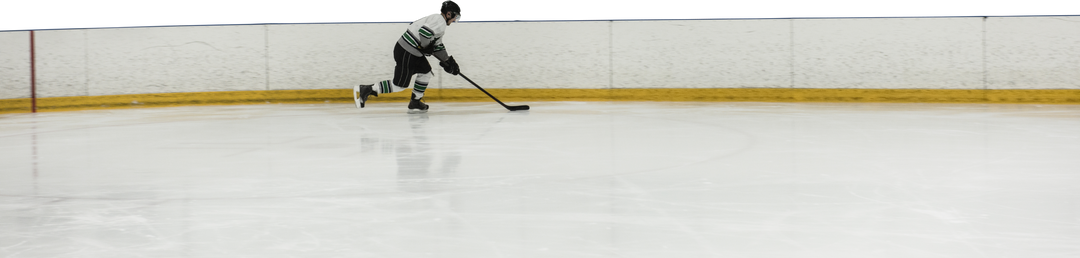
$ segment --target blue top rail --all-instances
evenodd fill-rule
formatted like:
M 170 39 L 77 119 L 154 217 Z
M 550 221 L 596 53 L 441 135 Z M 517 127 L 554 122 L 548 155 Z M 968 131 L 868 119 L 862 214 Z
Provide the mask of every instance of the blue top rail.
M 613 17 L 526 17 L 504 18 L 468 18 L 462 19 L 461 23 L 481 23 L 530 22 L 561 22 L 584 21 L 663 21 L 663 19 L 755 19 L 778 18 L 882 18 L 899 17 L 903 18 L 922 17 L 980 17 L 1003 16 L 1080 16 L 1080 12 L 1042 12 L 1038 13 L 946 13 L 924 14 L 818 14 L 796 15 L 745 15 L 723 16 L 635 16 Z M 413 22 L 413 19 L 325 19 L 325 21 L 257 21 L 202 23 L 169 23 L 135 24 L 83 25 L 50 26 L 34 27 L 1 27 L 0 31 L 29 30 L 74 29 L 140 27 L 202 26 L 243 25 L 288 24 L 353 24 L 376 23 L 406 23 Z

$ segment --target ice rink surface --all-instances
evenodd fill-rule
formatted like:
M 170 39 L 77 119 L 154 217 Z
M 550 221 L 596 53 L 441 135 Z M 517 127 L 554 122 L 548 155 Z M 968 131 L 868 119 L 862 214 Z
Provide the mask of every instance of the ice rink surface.
M 535 102 L 531 111 L 508 112 L 494 103 L 434 103 L 427 114 L 408 114 L 403 103 L 373 103 L 361 111 L 348 104 L 213 106 L 104 110 L 0 115 L 0 257 L 830 257 L 1080 257 L 1080 105 L 937 104 L 573 102 Z

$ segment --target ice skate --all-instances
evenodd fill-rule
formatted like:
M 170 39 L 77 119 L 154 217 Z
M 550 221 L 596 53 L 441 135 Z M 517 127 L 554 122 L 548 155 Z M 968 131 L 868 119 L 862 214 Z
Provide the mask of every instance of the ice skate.
M 409 110 L 409 112 L 425 112 L 429 107 L 427 104 L 423 103 L 422 97 L 419 99 L 415 98 L 416 94 L 414 93 L 413 93 L 408 106 Z
M 354 100 L 357 108 L 363 108 L 368 97 L 369 96 L 378 96 L 378 93 L 373 90 L 372 85 L 359 85 L 354 87 L 354 92 L 353 90 Z

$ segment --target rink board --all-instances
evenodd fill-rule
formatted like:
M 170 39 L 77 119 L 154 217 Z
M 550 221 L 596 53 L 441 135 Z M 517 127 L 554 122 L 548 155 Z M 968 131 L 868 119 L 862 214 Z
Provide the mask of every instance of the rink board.
M 1076 104 L 1080 104 L 1080 90 L 940 90 L 918 89 L 796 89 L 753 88 L 749 89 L 489 89 L 491 93 L 503 101 L 730 101 L 771 102 L 823 102 L 980 103 Z M 36 105 L 37 111 L 61 111 L 91 109 L 129 108 L 198 105 L 270 104 L 275 103 L 352 103 L 351 90 L 336 90 L 325 90 L 240 91 L 118 95 L 79 97 L 59 97 L 38 99 Z M 477 89 L 429 89 L 425 97 L 427 102 L 483 102 L 492 100 Z M 0 100 L 0 113 L 31 112 L 31 98 Z M 395 102 L 406 102 L 411 90 L 370 98 L 370 103 Z

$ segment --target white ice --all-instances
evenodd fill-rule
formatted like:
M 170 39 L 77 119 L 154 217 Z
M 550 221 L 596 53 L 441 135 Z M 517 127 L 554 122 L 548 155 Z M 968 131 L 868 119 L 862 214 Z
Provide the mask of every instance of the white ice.
M 216 106 L 108 110 L 0 115 L 0 257 L 832 257 L 1080 257 L 1080 106 L 1071 105 L 548 102 L 530 103 L 532 111 L 511 113 L 492 103 L 434 103 L 427 114 L 407 114 L 404 103 L 373 103 L 363 110 L 348 104 Z

